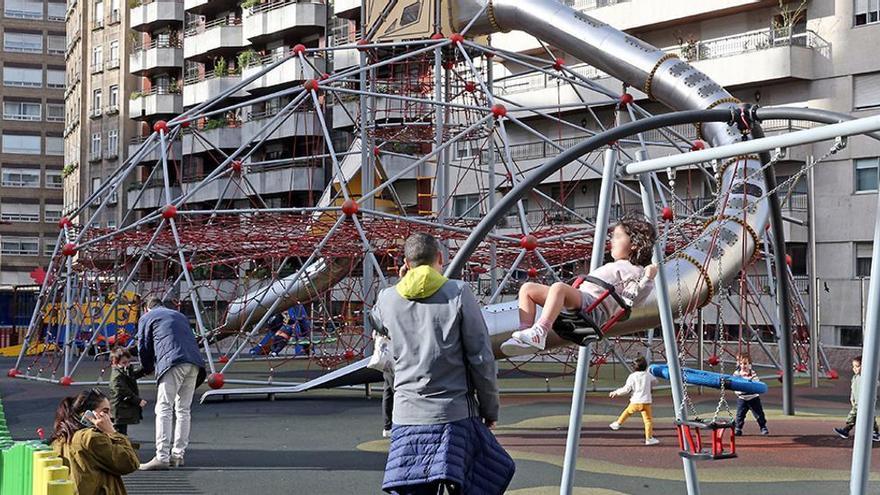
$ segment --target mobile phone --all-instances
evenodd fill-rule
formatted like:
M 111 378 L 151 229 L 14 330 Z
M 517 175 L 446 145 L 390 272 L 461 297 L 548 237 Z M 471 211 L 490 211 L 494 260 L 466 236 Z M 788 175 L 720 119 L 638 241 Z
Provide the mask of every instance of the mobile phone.
M 96 421 L 97 417 L 93 410 L 86 410 L 81 417 L 80 422 L 85 426 L 90 427 L 94 427 L 95 425 L 94 421 Z

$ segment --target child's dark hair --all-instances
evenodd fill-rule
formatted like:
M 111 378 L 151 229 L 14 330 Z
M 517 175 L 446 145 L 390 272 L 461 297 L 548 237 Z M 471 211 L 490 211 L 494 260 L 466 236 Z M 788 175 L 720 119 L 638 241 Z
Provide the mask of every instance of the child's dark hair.
M 615 228 L 620 226 L 629 237 L 633 249 L 628 260 L 635 265 L 640 266 L 647 266 L 651 264 L 653 253 L 653 247 L 657 237 L 656 231 L 652 224 L 642 217 L 633 215 L 629 215 L 622 218 L 616 223 Z
M 635 371 L 646 371 L 648 366 L 646 358 L 642 356 L 638 356 L 633 360 L 633 364 Z
M 862 364 L 862 358 L 861 356 L 857 356 L 852 359 L 852 362 L 857 363 L 860 365 Z
M 752 364 L 752 359 L 749 353 L 743 353 L 738 356 L 740 361 L 744 361 L 750 363 L 748 364 Z
M 132 355 L 126 348 L 121 347 L 117 347 L 111 351 L 110 356 L 111 365 L 116 365 L 123 359 L 131 359 Z
M 88 410 L 95 410 L 102 401 L 108 398 L 98 388 L 93 388 L 88 390 L 80 392 L 77 396 L 64 398 L 59 405 L 56 411 L 54 423 L 54 432 L 51 441 L 60 440 L 64 443 L 69 443 L 75 432 L 85 427 L 80 421 L 80 417 Z

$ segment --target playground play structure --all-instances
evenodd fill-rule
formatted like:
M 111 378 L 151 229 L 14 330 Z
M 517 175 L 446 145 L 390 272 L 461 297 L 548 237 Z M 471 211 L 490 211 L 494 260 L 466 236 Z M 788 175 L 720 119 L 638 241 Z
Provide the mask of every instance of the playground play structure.
M 611 326 L 580 334 L 562 492 L 571 493 L 588 370 L 635 346 L 667 361 L 678 423 L 689 426 L 686 374 L 680 368 L 689 360 L 703 362 L 704 310 L 715 315 L 710 361 L 720 367 L 742 348 L 757 345 L 782 373 L 784 412 L 793 414 L 792 373 L 830 374 L 815 336 L 815 315 L 795 292 L 786 259 L 781 201 L 811 170 L 845 146 L 846 137 L 880 130 L 880 122 L 804 108 L 759 108 L 743 104 L 691 64 L 553 0 L 425 2 L 421 17 L 395 3 L 367 8 L 361 41 L 313 49 L 300 45 L 213 99 L 200 103 L 169 121 L 157 121 L 142 146 L 74 212 L 60 221 L 59 238 L 12 377 L 65 384 L 103 382 L 106 366 L 96 378 L 77 374 L 82 364 L 121 336 L 107 322 L 120 323 L 119 308 L 137 308 L 136 295 L 159 294 L 191 316 L 208 360 L 213 388 L 236 383 L 263 387 L 239 392 L 294 391 L 366 382 L 378 377 L 364 366 L 370 349 L 367 313 L 377 290 L 388 285 L 399 267 L 401 242 L 413 231 L 429 231 L 442 240 L 451 258 L 446 274 L 473 282 L 485 305 L 483 310 L 498 358 L 506 358 L 500 346 L 519 325 L 515 301 L 504 301 L 525 277 L 549 283 L 577 273 L 602 264 L 608 228 L 614 216 L 634 209 L 652 220 L 661 232 L 654 259 L 661 265 L 653 295 Z M 317 163 L 331 171 L 329 186 L 308 206 L 279 206 L 263 199 L 252 182 Z M 305 355 L 290 349 L 255 357 L 248 351 L 261 344 L 269 318 L 299 303 L 307 307 L 311 330 Z M 240 147 L 212 141 L 204 122 L 274 98 L 283 105 Z M 495 78 L 501 59 L 508 71 L 534 75 L 580 101 L 543 106 L 524 104 L 507 85 L 509 76 Z M 547 48 L 548 57 L 511 53 L 492 45 L 487 34 L 519 29 L 589 65 L 573 66 Z M 865 343 L 864 374 L 878 374 L 880 275 L 872 272 Z M 233 97 L 251 82 L 288 63 L 313 76 L 267 94 Z M 832 145 L 779 185 L 773 171 L 785 148 L 824 141 Z M 186 140 L 202 142 L 215 162 L 205 177 L 192 183 L 180 179 L 187 160 L 178 144 Z M 859 415 L 852 493 L 863 493 L 871 444 L 869 415 Z M 104 229 L 95 221 L 112 197 L 134 182 L 126 221 L 120 229 Z M 566 203 L 568 193 L 601 176 L 598 205 L 589 214 Z M 283 126 L 299 128 L 292 146 L 306 156 L 280 157 L 262 152 Z M 329 372 L 305 384 L 282 381 L 275 376 L 296 361 Z M 360 64 L 327 75 L 318 71 L 314 60 L 356 52 Z M 767 289 L 778 304 L 768 312 L 750 276 L 762 263 L 770 280 Z M 347 148 L 337 147 L 330 115 L 353 122 L 355 139 Z M 682 456 L 688 493 L 700 493 L 693 457 Z M 569 342 L 558 335 L 548 340 L 549 355 L 575 357 Z M 235 379 L 236 365 L 264 365 L 263 379 Z M 786 130 L 795 121 L 808 124 L 804 130 L 765 137 L 763 129 L 779 121 Z M 762 340 L 757 325 L 774 327 L 779 357 Z M 547 194 L 538 187 L 556 173 L 565 181 L 558 194 Z M 653 115 L 639 101 L 656 100 L 673 112 Z M 462 205 L 453 198 L 476 183 L 476 200 Z M 535 138 L 543 151 L 537 158 L 516 142 Z M 874 405 L 876 392 L 866 386 L 859 404 Z M 872 270 L 880 257 L 880 232 L 878 228 Z M 568 118 L 575 111 L 586 115 L 579 125 Z M 623 91 L 612 89 L 611 77 L 624 83 Z M 740 329 L 734 339 L 727 334 L 732 323 Z M 663 339 L 655 339 L 652 329 L 661 326 Z M 526 368 L 530 359 L 512 361 Z

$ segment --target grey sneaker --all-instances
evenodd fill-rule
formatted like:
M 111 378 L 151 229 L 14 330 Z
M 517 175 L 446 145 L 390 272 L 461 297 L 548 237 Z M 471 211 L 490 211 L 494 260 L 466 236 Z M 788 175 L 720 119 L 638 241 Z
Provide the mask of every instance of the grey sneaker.
M 155 457 L 149 461 L 140 465 L 139 470 L 145 471 L 156 470 L 168 470 L 171 465 L 167 462 L 162 461 Z
M 185 464 L 183 455 L 179 457 L 175 456 L 172 456 L 170 460 L 170 466 L 174 468 L 182 467 Z

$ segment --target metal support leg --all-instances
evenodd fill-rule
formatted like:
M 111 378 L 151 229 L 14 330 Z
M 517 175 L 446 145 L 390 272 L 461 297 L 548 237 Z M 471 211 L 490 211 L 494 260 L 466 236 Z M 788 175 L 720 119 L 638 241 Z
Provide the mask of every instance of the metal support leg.
M 578 454 L 584 404 L 588 379 L 592 344 L 579 347 L 578 359 L 572 401 L 560 489 L 560 495 L 569 495 L 573 492 L 574 478 Z M 603 177 L 601 185 L 591 260 L 591 271 L 600 267 L 604 260 L 604 247 L 606 242 L 608 222 L 616 175 L 617 154 L 616 150 L 610 149 L 605 151 L 603 173 Z
M 863 337 L 862 364 L 861 374 L 865 379 L 859 391 L 857 415 L 853 448 L 850 495 L 862 495 L 866 493 L 870 472 L 873 425 L 877 395 L 876 381 L 880 370 L 880 312 L 880 195 L 878 195 L 878 209 L 876 214 L 866 320 Z
M 663 250 L 657 242 L 654 247 L 654 262 L 660 266 L 655 279 L 655 291 L 660 312 L 663 339 L 669 373 L 676 418 L 681 421 L 687 420 L 687 412 L 683 406 L 683 383 L 679 361 L 674 322 L 664 267 Z M 649 174 L 642 174 L 639 179 L 641 186 L 641 195 L 645 216 L 656 226 L 656 212 L 654 206 L 654 196 Z M 688 495 L 699 495 L 700 489 L 695 464 L 692 459 L 682 458 L 685 479 Z

